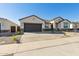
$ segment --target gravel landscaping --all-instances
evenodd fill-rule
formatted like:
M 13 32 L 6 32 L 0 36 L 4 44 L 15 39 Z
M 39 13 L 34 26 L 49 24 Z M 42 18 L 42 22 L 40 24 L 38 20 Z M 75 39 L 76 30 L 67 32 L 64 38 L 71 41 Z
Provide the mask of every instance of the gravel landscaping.
M 13 37 L 12 39 L 13 33 L 12 35 L 10 34 L 6 34 L 8 35 L 4 34 L 6 35 L 0 33 L 0 45 L 8 44 L 12 44 L 16 43 L 13 39 Z M 20 40 L 20 39 L 22 35 L 16 35 L 16 38 Z M 14 33 L 14 35 L 15 35 L 15 34 Z

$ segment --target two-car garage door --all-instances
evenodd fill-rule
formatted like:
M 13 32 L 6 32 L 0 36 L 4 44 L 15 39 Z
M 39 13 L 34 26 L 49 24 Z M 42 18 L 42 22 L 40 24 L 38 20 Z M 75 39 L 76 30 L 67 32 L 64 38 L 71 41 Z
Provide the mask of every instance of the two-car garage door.
M 24 23 L 24 32 L 40 32 L 42 29 L 42 24 L 29 23 Z

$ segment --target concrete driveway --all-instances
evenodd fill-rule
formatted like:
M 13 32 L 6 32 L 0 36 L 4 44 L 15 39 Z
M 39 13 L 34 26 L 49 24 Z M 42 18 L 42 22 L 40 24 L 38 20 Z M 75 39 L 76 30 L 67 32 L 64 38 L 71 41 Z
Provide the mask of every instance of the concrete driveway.
M 62 34 L 57 34 L 49 33 L 37 32 L 30 32 L 32 33 L 28 32 L 25 32 L 23 36 L 21 38 L 21 42 L 23 43 L 36 41 L 51 40 L 60 39 L 60 38 L 64 38 L 64 35 Z

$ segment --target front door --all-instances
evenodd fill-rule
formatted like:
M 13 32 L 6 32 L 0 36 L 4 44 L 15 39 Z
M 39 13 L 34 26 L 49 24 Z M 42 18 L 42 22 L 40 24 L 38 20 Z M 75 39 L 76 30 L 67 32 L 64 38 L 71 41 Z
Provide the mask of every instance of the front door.
M 51 30 L 53 30 L 53 24 L 51 24 Z
M 1 22 L 0 24 L 0 33 L 1 31 Z
M 11 32 L 16 32 L 16 27 L 15 26 L 11 26 Z

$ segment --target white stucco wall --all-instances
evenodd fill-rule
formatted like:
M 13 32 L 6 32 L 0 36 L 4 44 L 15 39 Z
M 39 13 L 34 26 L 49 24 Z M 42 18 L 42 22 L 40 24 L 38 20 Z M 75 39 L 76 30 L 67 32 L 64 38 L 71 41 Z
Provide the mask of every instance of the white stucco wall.
M 70 29 L 73 29 L 74 28 L 74 24 L 71 23 L 70 25 Z
M 20 19 L 21 29 L 24 29 L 24 23 L 33 23 L 42 24 L 42 29 L 46 28 L 45 27 L 45 22 L 42 20 L 41 20 L 34 16 L 31 17 L 29 17 L 25 19 L 21 20 Z

